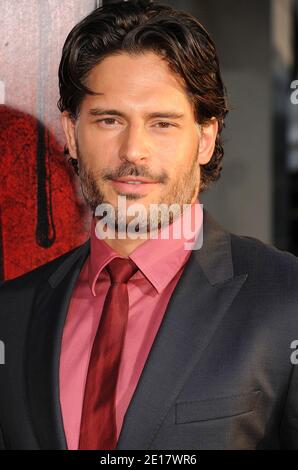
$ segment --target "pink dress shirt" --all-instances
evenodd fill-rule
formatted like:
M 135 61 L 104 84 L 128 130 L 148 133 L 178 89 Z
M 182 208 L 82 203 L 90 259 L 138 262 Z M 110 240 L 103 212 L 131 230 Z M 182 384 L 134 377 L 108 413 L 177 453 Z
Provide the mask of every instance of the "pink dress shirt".
M 171 296 L 191 253 L 189 246 L 193 245 L 202 226 L 203 214 L 198 199 L 170 226 L 170 235 L 169 239 L 155 238 L 147 239 L 131 253 L 130 257 L 139 269 L 128 282 L 129 312 L 127 327 L 116 392 L 116 422 L 118 439 L 126 412 L 133 395 L 155 337 L 161 323 Z M 104 267 L 114 258 L 121 256 L 116 252 L 102 239 L 97 238 L 95 231 L 95 221 L 93 217 L 91 226 L 90 253 L 81 271 L 72 295 L 63 332 L 59 374 L 60 386 L 60 400 L 64 427 L 68 449 L 73 450 L 78 448 L 81 415 L 85 384 L 92 345 L 100 319 L 105 298 L 110 285 L 109 275 Z M 192 237 L 182 231 L 182 236 L 178 239 L 173 234 L 174 227 L 183 221 L 192 231 Z M 164 227 L 158 232 L 161 234 L 168 228 Z M 187 241 L 188 249 L 184 248 Z

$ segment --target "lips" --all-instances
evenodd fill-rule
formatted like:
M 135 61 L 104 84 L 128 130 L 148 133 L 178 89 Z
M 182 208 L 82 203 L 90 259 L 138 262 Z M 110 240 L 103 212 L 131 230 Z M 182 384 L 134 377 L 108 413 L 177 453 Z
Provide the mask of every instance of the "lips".
M 139 177 L 135 178 L 129 177 L 123 177 L 116 180 L 112 180 L 112 184 L 115 189 L 121 192 L 128 193 L 142 193 L 147 192 L 154 188 L 158 183 L 144 178 Z M 131 181 L 131 183 L 128 182 Z
M 154 181 L 146 178 L 140 177 L 131 177 L 127 176 L 125 177 L 121 177 L 114 180 L 112 181 L 127 183 L 129 184 L 131 182 L 135 184 L 136 183 L 152 184 L 157 183 Z

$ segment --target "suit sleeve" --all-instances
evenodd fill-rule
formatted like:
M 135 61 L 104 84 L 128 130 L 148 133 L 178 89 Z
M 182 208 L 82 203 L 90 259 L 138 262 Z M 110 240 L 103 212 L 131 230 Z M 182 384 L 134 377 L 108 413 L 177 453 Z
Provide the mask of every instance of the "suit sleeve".
M 2 431 L 1 426 L 0 427 L 0 450 L 6 450 L 6 449 L 5 445 Z
M 293 368 L 290 381 L 286 400 L 282 419 L 281 423 L 280 434 L 281 449 L 298 450 L 298 364 L 294 364 Z
M 0 450 L 6 450 L 6 449 L 4 441 L 3 434 L 1 426 L 1 423 L 0 425 Z M 2 287 L 5 283 L 5 281 L 0 281 L 0 287 Z

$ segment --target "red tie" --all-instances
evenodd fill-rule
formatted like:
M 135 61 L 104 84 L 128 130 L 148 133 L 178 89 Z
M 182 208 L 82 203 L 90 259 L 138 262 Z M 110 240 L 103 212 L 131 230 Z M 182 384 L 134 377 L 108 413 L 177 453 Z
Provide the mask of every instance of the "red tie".
M 117 379 L 127 324 L 129 303 L 128 299 L 127 282 L 138 269 L 131 259 L 125 258 L 115 258 L 106 266 L 112 282 L 106 297 L 100 322 L 93 343 L 86 381 L 80 429 L 79 449 L 90 450 L 110 450 L 116 448 L 117 440 L 117 435 L 115 405 Z

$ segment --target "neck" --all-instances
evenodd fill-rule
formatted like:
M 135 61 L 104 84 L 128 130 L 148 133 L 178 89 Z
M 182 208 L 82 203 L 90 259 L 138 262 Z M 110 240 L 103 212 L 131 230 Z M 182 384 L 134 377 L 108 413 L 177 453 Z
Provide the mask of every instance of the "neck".
M 126 257 L 130 256 L 134 250 L 148 240 L 150 236 L 150 232 L 143 233 L 137 238 L 130 238 L 127 233 L 122 234 L 122 238 L 118 232 L 112 234 L 116 236 L 111 237 L 107 236 L 104 240 L 107 245 L 108 245 L 116 252 L 121 256 Z M 172 237 L 172 232 L 173 224 L 170 224 L 169 229 L 169 236 Z M 190 204 L 197 202 L 199 203 L 198 197 L 194 197 Z M 158 234 L 155 238 L 159 238 L 160 233 L 162 229 L 158 229 Z
M 106 238 L 104 241 L 116 252 L 120 255 L 124 257 L 128 257 L 137 247 L 144 243 L 147 239 L 148 238 L 142 239 L 132 239 L 128 238 L 124 239 L 116 239 L 118 238 L 112 239 Z

